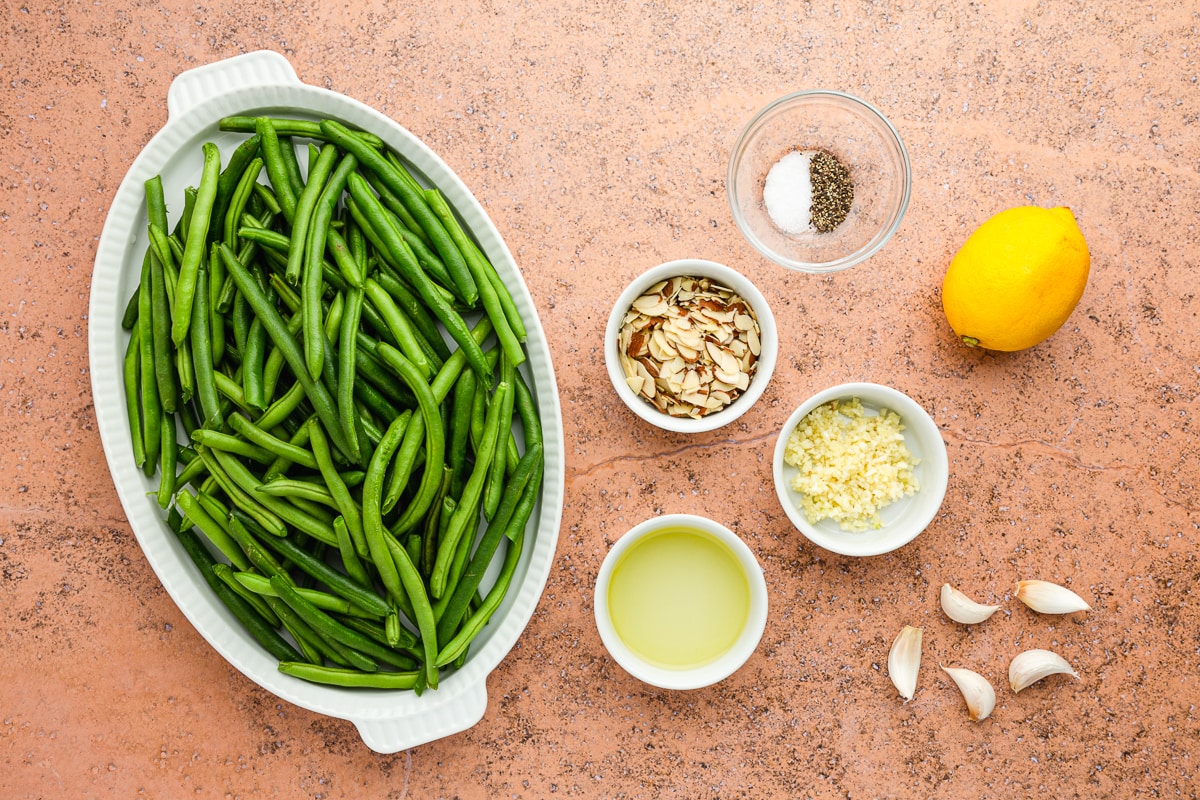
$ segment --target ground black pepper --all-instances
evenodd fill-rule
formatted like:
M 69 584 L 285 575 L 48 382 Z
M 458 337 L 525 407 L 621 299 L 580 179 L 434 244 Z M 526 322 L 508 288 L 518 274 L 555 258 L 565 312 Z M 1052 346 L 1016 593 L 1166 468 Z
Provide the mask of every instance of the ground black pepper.
M 814 228 L 819 232 L 830 232 L 839 226 L 847 217 L 853 202 L 854 188 L 847 168 L 834 156 L 824 151 L 815 151 L 810 160 L 810 172 L 812 188 L 811 220 Z

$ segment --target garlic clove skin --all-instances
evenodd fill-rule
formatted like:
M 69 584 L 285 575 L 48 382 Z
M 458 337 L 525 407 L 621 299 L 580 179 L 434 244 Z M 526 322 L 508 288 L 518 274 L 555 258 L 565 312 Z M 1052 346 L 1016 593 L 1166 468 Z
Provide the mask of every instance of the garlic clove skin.
M 986 605 L 976 602 L 965 594 L 947 583 L 942 586 L 940 597 L 942 609 L 949 618 L 956 622 L 967 624 L 973 624 L 985 621 L 1001 607 L 997 605 Z
M 906 625 L 897 636 L 890 649 L 888 659 L 888 671 L 889 677 L 900 694 L 906 701 L 911 700 L 915 693 L 921 655 L 922 629 Z
M 954 682 L 962 693 L 967 706 L 970 721 L 982 721 L 991 715 L 996 703 L 996 693 L 988 680 L 979 674 L 971 670 L 963 668 L 949 668 L 942 666 L 943 670 Z
M 1065 659 L 1051 651 L 1042 649 L 1032 649 L 1019 654 L 1011 661 L 1009 669 L 1009 682 L 1013 691 L 1018 693 L 1041 679 L 1054 674 L 1068 674 L 1078 679 L 1078 674 Z
M 1090 610 L 1090 605 L 1081 597 L 1070 589 L 1050 582 L 1039 580 L 1022 580 L 1017 583 L 1016 597 L 1036 612 L 1048 614 L 1063 614 Z

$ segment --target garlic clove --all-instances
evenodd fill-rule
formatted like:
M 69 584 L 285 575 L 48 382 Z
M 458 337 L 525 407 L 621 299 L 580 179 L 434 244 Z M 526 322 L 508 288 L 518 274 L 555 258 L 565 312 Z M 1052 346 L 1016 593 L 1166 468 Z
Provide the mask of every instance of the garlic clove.
M 888 659 L 888 674 L 895 687 L 906 701 L 911 700 L 915 693 L 921 655 L 922 629 L 906 625 L 897 636 L 890 649 Z
M 1013 692 L 1019 692 L 1045 677 L 1055 674 L 1068 674 L 1078 679 L 1078 674 L 1065 659 L 1049 650 L 1039 649 L 1032 649 L 1019 654 L 1011 661 L 1009 669 L 1009 681 Z
M 1090 605 L 1081 597 L 1070 589 L 1050 582 L 1039 580 L 1018 580 L 1016 597 L 1036 612 L 1048 614 L 1063 614 L 1090 610 Z
M 996 693 L 988 680 L 979 674 L 971 670 L 963 668 L 949 668 L 941 667 L 957 685 L 963 696 L 967 706 L 970 720 L 975 721 L 981 721 L 987 718 L 994 709 L 996 701 Z
M 995 605 L 985 605 L 976 602 L 963 593 L 947 583 L 942 586 L 940 596 L 942 608 L 948 617 L 957 622 L 967 624 L 972 624 L 982 622 L 989 618 L 1001 606 Z

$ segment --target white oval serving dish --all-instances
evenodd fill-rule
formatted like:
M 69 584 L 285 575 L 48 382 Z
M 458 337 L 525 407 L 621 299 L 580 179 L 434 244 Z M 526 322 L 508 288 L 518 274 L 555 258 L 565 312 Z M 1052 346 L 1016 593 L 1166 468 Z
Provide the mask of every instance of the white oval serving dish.
M 133 532 L 162 585 L 195 628 L 229 663 L 271 694 L 314 712 L 351 721 L 369 747 L 384 754 L 402 750 L 465 730 L 481 720 L 487 705 L 485 680 L 515 644 L 533 614 L 551 568 L 561 519 L 564 485 L 564 453 L 561 411 L 547 342 L 530 295 L 513 258 L 497 230 L 466 186 L 432 150 L 393 120 L 350 97 L 302 83 L 287 60 L 277 53 L 261 50 L 180 73 L 168 90 L 168 121 L 137 156 L 116 193 L 98 244 L 89 308 L 90 367 L 97 422 L 110 471 Z M 277 672 L 277 660 L 260 647 L 213 595 L 167 526 L 152 494 L 155 485 L 135 465 L 123 397 L 122 362 L 128 336 L 120 324 L 124 305 L 137 286 L 141 260 L 147 246 L 144 181 L 160 173 L 168 202 L 199 182 L 202 143 L 212 141 L 226 157 L 245 135 L 218 131 L 218 120 L 234 114 L 271 114 L 309 119 L 332 118 L 377 134 L 411 165 L 416 176 L 438 186 L 459 214 L 510 290 L 528 329 L 526 377 L 539 408 L 545 440 L 545 475 L 541 499 L 530 520 L 524 550 L 509 595 L 475 643 L 463 667 L 445 676 L 438 689 L 424 692 L 349 689 L 309 683 Z

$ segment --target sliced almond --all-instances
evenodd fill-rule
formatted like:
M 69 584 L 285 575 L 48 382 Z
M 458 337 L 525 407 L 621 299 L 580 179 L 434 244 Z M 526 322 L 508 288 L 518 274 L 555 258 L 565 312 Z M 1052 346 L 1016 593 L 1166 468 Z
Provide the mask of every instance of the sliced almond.
M 729 289 L 703 277 L 679 276 L 652 285 L 633 302 L 624 316 L 618 338 L 620 362 L 630 388 L 664 413 L 698 418 L 726 407 L 749 387 L 761 349 L 760 330 L 749 304 Z

